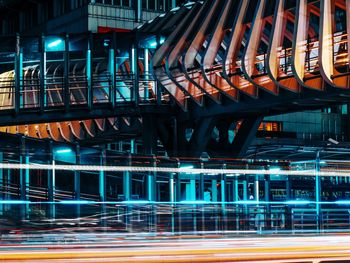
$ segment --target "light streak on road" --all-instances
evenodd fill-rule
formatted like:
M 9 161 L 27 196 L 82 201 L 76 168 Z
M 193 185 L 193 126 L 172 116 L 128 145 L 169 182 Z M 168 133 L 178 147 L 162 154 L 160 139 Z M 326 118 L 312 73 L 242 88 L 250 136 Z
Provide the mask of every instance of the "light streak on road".
M 141 239 L 131 240 L 105 240 L 102 233 L 96 240 L 89 243 L 73 244 L 49 244 L 45 240 L 41 244 L 27 245 L 2 245 L 0 252 L 0 261 L 5 262 L 18 262 L 23 259 L 26 263 L 42 262 L 40 263 L 53 262 L 129 262 L 245 262 L 278 262 L 282 263 L 315 262 L 342 260 L 350 263 L 350 235 L 336 235 L 281 237 L 245 238 L 210 238 L 205 236 L 197 239 L 193 238 L 185 239 L 180 236 L 176 239 L 156 237 L 150 240 Z

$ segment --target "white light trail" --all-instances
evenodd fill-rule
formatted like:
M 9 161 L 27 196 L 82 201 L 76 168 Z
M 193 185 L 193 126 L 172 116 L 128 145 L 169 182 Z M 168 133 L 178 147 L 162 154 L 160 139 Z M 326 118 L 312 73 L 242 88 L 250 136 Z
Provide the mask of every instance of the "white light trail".
M 315 177 L 315 169 L 307 170 L 272 170 L 250 169 L 222 169 L 200 168 L 195 168 L 189 169 L 186 167 L 181 168 L 161 167 L 135 166 L 109 166 L 87 165 L 63 165 L 55 164 L 54 166 L 51 164 L 29 164 L 7 163 L 0 163 L 0 169 L 16 169 L 39 170 L 50 170 L 55 169 L 55 171 L 59 170 L 72 171 L 89 171 L 122 172 L 126 171 L 133 172 L 148 172 L 171 173 L 204 174 L 213 174 L 211 175 L 223 174 L 229 176 L 229 177 L 243 175 L 277 175 L 300 176 L 308 176 Z M 332 171 L 321 171 L 317 173 L 320 176 L 337 176 L 346 177 L 350 176 L 350 170 L 343 170 L 339 169 Z

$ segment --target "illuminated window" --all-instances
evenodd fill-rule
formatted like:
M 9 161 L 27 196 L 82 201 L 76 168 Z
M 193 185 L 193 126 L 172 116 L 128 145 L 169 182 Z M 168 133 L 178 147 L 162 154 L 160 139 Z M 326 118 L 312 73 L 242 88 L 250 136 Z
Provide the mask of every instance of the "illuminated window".
M 282 123 L 280 122 L 262 122 L 259 127 L 259 131 L 270 131 L 277 132 L 282 131 Z

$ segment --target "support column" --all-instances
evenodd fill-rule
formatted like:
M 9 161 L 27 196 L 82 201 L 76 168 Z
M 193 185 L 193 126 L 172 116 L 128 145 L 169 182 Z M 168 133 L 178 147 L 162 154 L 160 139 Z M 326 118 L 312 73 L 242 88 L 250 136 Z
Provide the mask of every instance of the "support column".
M 251 143 L 254 139 L 257 131 L 262 119 L 262 117 L 258 116 L 259 117 L 254 117 L 248 118 L 243 120 L 239 129 L 231 145 L 230 146 L 230 152 L 234 154 L 235 156 L 240 157 L 244 155 L 248 149 Z
M 99 172 L 99 190 L 100 200 L 101 202 L 105 202 L 106 200 L 106 178 L 105 171 L 102 170 L 102 168 Z M 106 153 L 104 149 L 101 153 L 100 158 L 100 164 L 101 166 L 105 166 L 106 164 Z
M 221 202 L 224 202 L 222 203 L 226 202 L 226 177 L 223 173 L 222 175 L 221 184 Z
M 50 219 L 54 219 L 55 217 L 55 206 L 54 202 L 55 190 L 55 155 L 52 141 L 50 141 L 49 144 L 49 149 L 50 155 L 49 164 L 52 164 L 52 168 L 51 170 L 47 170 L 47 183 L 48 193 L 47 191 L 48 197 L 48 201 L 53 203 L 49 204 L 48 211 L 48 216 Z
M 266 227 L 267 229 L 271 229 L 272 223 L 272 219 L 273 219 L 271 215 L 271 210 L 269 202 L 270 200 L 270 175 L 264 175 L 264 200 L 267 204 L 266 205 L 266 210 L 267 218 Z
M 116 41 L 116 37 L 115 33 L 113 33 L 112 42 L 112 46 L 109 50 L 109 54 L 108 69 L 110 76 L 111 80 L 110 78 L 109 97 L 109 101 L 113 109 L 115 107 L 116 103 L 116 66 L 115 57 Z
M 80 171 L 74 171 L 74 198 L 77 200 L 81 199 L 80 198 Z M 76 164 L 79 165 L 80 163 L 80 146 L 78 145 L 76 145 Z
M 156 201 L 156 172 L 149 172 L 147 176 L 147 199 L 150 201 Z M 153 157 L 152 162 L 152 166 L 155 167 L 156 167 L 156 161 L 155 157 Z
M 131 56 L 132 68 L 132 72 L 134 76 L 133 80 L 132 97 L 133 102 L 134 100 L 135 106 L 138 106 L 139 100 L 139 79 L 138 60 L 138 55 L 139 51 L 138 42 L 138 38 L 139 37 L 135 36 L 136 40 L 135 38 L 134 44 L 132 48 Z
M 91 110 L 93 106 L 93 63 L 92 59 L 93 41 L 93 36 L 91 32 L 90 31 L 88 43 L 88 47 L 86 61 L 86 68 L 87 88 L 87 103 L 89 110 Z
M 15 82 L 14 103 L 14 107 L 16 115 L 19 111 L 23 103 L 22 99 L 23 97 L 21 94 L 21 90 L 23 87 L 23 52 L 21 47 L 20 46 L 20 37 L 17 33 L 16 39 L 16 43 L 15 64 Z
M 131 176 L 130 171 L 124 171 L 123 174 L 123 190 L 124 200 L 127 201 L 131 200 L 131 194 L 132 180 Z M 130 166 L 131 164 L 131 155 L 128 156 L 127 165 Z
M 233 201 L 235 202 L 239 201 L 239 197 L 238 184 L 238 178 L 236 175 L 233 180 Z
M 321 185 L 320 166 L 320 151 L 317 151 L 316 153 L 315 166 L 315 194 L 317 221 L 317 228 L 318 230 L 321 229 L 321 211 L 320 213 L 321 207 L 320 203 L 321 199 Z
M 246 177 L 243 181 L 243 201 L 247 201 L 249 199 L 248 196 L 248 176 L 246 176 Z
M 145 73 L 145 78 L 146 84 L 144 90 L 144 96 L 143 100 L 146 102 L 148 102 L 149 97 L 149 93 L 148 84 L 150 74 L 149 63 L 149 51 L 146 47 L 144 50 L 144 57 Z
M 141 23 L 142 21 L 142 1 L 140 0 L 136 0 L 136 11 L 135 9 L 136 17 L 135 15 L 136 19 L 136 22 Z
M 254 193 L 255 197 L 255 201 L 259 202 L 259 198 L 260 200 L 259 195 L 259 175 L 255 175 L 254 190 L 255 190 Z
M 196 199 L 196 180 L 194 179 L 190 179 L 190 182 L 188 186 L 189 186 L 189 195 L 186 199 L 190 201 L 195 201 Z
M 29 169 L 20 169 L 20 199 L 23 201 L 29 201 L 28 195 L 29 193 Z M 29 156 L 26 150 L 25 141 L 25 139 L 22 135 L 21 140 L 20 160 L 20 164 L 29 164 Z M 24 219 L 28 218 L 29 205 L 30 204 L 26 203 L 21 210 L 21 218 Z
M 154 117 L 155 116 L 148 115 L 144 115 L 142 118 L 142 135 L 144 151 L 144 154 L 147 155 L 157 154 L 157 130 L 156 121 Z
M 175 186 L 174 184 L 175 182 L 174 177 L 174 173 L 171 173 L 169 181 L 169 191 L 170 195 L 169 199 L 171 203 L 174 203 L 176 201 L 175 198 L 175 188 L 174 190 Z
M 5 199 L 3 197 L 5 191 L 4 176 L 3 170 L 5 169 L 1 168 L 0 171 L 0 186 L 2 194 L 1 195 L 1 199 Z M 4 206 L 2 203 L 0 206 L 0 215 L 3 215 Z M 0 152 L 0 163 L 3 163 L 3 152 Z
M 46 105 L 47 105 L 46 86 L 46 52 L 45 37 L 43 34 L 41 37 L 41 49 L 40 68 L 40 86 L 39 99 L 39 103 L 40 111 L 43 112 Z
M 69 77 L 70 66 L 69 47 L 69 36 L 67 33 L 65 36 L 64 42 L 65 40 L 64 59 L 64 87 L 63 92 L 64 96 L 63 100 L 65 111 L 66 112 L 68 112 L 70 107 L 70 96 Z
M 201 173 L 199 175 L 199 186 L 198 193 L 199 191 L 198 199 L 200 200 L 204 200 L 204 175 L 205 174 Z M 204 167 L 204 165 L 202 161 L 200 165 L 201 167 L 202 170 Z
M 218 180 L 214 179 L 212 181 L 212 187 L 211 185 L 212 191 L 212 202 L 216 202 L 218 201 L 217 196 L 217 181 Z

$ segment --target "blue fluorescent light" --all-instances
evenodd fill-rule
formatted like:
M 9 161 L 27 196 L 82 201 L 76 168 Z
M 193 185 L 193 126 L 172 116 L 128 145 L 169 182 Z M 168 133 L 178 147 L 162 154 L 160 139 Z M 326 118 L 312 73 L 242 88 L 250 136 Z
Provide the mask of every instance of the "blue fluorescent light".
M 150 43 L 149 42 L 149 46 L 154 48 L 157 47 L 157 42 L 155 41 Z M 165 38 L 161 38 L 159 41 L 159 44 L 163 44 L 165 42 Z
M 289 200 L 291 201 L 286 201 L 285 204 L 292 205 L 304 205 L 309 204 L 312 202 L 305 200 Z
M 186 165 L 184 166 L 180 166 L 180 169 L 185 169 L 185 170 L 189 169 L 193 169 L 195 167 L 192 165 Z
M 150 203 L 150 201 L 144 200 L 132 200 L 128 201 L 122 201 L 122 203 L 127 204 L 146 204 Z
M 82 200 L 63 200 L 58 203 L 63 204 L 90 204 L 95 203 L 94 201 Z
M 273 167 L 269 168 L 269 171 L 281 171 L 281 168 L 279 167 Z
M 68 149 L 64 149 L 58 150 L 55 152 L 60 154 L 61 153 L 68 153 L 72 152 L 72 150 L 67 148 Z
M 31 203 L 30 201 L 20 200 L 0 200 L 0 204 L 27 204 Z
M 254 200 L 249 201 L 251 200 L 249 200 L 245 200 L 247 201 L 238 201 L 235 203 L 240 204 L 258 204 L 261 202 Z
M 56 40 L 51 42 L 46 46 L 50 48 L 56 47 L 62 43 L 62 39 L 58 39 Z
M 181 204 L 205 204 L 209 202 L 202 200 L 189 201 L 183 200 L 185 201 L 180 201 Z
M 339 200 L 334 202 L 337 204 L 341 204 L 350 205 L 350 200 Z

